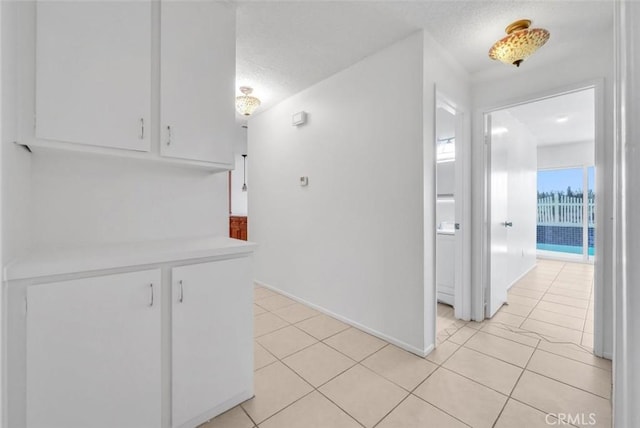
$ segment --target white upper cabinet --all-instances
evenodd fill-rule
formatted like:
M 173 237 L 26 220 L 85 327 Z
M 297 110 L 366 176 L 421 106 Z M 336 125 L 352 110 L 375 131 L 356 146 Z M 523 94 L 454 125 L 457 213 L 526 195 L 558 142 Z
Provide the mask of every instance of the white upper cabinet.
M 233 163 L 232 141 L 235 123 L 234 97 L 235 75 L 235 8 L 224 2 L 186 2 L 166 1 L 161 3 L 161 58 L 160 62 L 161 88 L 161 134 L 160 151 L 162 156 L 229 164 Z
M 149 133 L 151 89 L 151 3 L 146 1 L 110 2 L 106 1 L 88 2 L 75 1 L 71 2 L 44 1 L 37 4 L 36 81 L 36 137 L 41 139 L 139 151 L 150 151 Z
M 227 170 L 233 167 L 233 141 L 235 130 L 234 88 L 235 84 L 235 6 L 227 2 L 213 1 L 99 1 L 41 1 L 37 3 L 35 140 L 28 143 L 35 147 L 56 148 L 190 165 L 218 170 Z M 160 103 L 160 116 L 155 112 Z

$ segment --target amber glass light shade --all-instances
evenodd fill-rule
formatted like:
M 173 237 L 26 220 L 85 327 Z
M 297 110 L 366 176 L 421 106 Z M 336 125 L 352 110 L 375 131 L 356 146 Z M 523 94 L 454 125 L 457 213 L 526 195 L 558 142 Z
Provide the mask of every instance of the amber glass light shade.
M 550 36 L 549 31 L 539 28 L 530 29 L 531 20 L 519 20 L 509 25 L 505 30 L 508 35 L 494 44 L 489 51 L 489 56 L 491 59 L 498 60 L 506 64 L 512 64 L 519 67 L 521 63 L 547 42 Z
M 251 95 L 253 89 L 249 87 L 243 87 L 240 87 L 240 91 L 244 94 L 236 97 L 236 108 L 239 113 L 245 116 L 249 116 L 259 107 L 261 103 L 259 99 Z

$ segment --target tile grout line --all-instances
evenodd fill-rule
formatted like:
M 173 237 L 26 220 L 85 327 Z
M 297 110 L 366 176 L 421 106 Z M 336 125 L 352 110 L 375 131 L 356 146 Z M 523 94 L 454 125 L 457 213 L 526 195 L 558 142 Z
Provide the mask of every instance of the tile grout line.
M 535 346 L 525 344 L 521 342 L 495 334 L 489 331 L 482 329 L 478 330 L 485 334 L 491 335 L 491 336 L 500 338 L 511 342 L 532 348 L 535 348 Z M 497 323 L 487 324 L 488 325 L 493 326 L 500 329 L 513 334 L 518 334 L 533 340 L 541 340 L 537 338 L 532 338 L 518 332 L 515 332 L 506 328 L 502 329 L 499 325 L 509 326 L 509 325 L 496 322 Z
M 261 344 L 259 344 L 277 360 L 261 368 L 264 368 L 279 362 L 289 369 L 297 376 L 310 386 L 311 386 L 312 390 L 276 412 L 260 422 L 261 424 L 301 400 L 315 391 L 322 395 L 356 422 L 363 427 L 365 426 L 348 412 L 324 394 L 318 389 L 357 365 L 360 365 L 364 368 L 371 371 L 370 369 L 360 363 L 363 361 L 384 348 L 391 344 L 385 341 L 386 344 L 380 348 L 364 357 L 361 361 L 357 361 L 337 349 L 326 343 L 324 341 L 341 333 L 355 327 L 350 326 L 321 340 L 311 335 L 290 322 L 289 325 L 294 327 L 314 338 L 316 342 L 280 359 L 272 353 L 265 347 Z M 355 364 L 337 374 L 319 386 L 317 388 L 305 379 L 292 368 L 288 365 L 283 360 L 318 343 L 322 343 L 326 346 L 355 362 Z M 372 372 L 385 379 L 387 378 L 372 371 Z M 287 327 L 283 327 L 272 332 L 274 332 L 285 328 Z M 251 421 L 256 425 L 254 420 L 250 417 Z M 268 313 L 272 313 L 274 312 L 267 309 Z M 243 411 L 246 411 L 243 406 Z M 314 318 L 315 317 L 311 317 L 307 319 Z M 321 316 L 321 314 L 315 316 Z M 364 332 L 362 333 L 369 334 Z
M 552 287 L 553 283 L 556 279 L 560 273 L 560 272 L 564 266 L 564 262 L 561 268 L 555 276 L 554 276 L 546 290 L 543 293 L 527 316 L 520 324 L 517 328 L 522 328 L 522 326 L 526 321 L 530 319 L 529 317 L 532 312 L 536 309 L 539 304 L 543 299 L 548 292 L 548 290 Z
M 454 342 L 450 342 L 458 345 L 458 349 L 455 351 L 440 364 L 434 362 L 426 359 L 426 357 L 415 356 L 436 366 L 436 368 L 432 371 L 414 387 L 410 391 L 382 375 L 377 373 L 371 369 L 368 369 L 386 379 L 408 392 L 408 394 L 378 421 L 372 428 L 378 427 L 377 426 L 409 397 L 412 396 L 421 400 L 455 419 L 468 426 L 470 426 L 444 410 L 414 394 L 415 389 L 416 390 L 425 382 L 450 358 L 463 346 Z M 446 342 L 449 339 L 445 339 Z
M 581 337 L 581 344 L 585 343 L 584 342 L 584 337 L 586 326 L 588 321 L 589 309 L 592 304 L 592 300 L 591 299 L 593 298 L 594 290 L 595 285 L 593 283 L 593 279 L 592 278 L 592 283 L 590 295 L 589 300 L 589 304 L 587 308 L 583 325 L 583 329 Z M 592 319 L 591 323 L 594 324 L 594 322 Z
M 538 350 L 542 352 L 547 352 L 539 348 L 540 341 L 534 350 L 522 372 L 509 395 L 508 399 L 514 399 L 512 395 L 525 372 L 527 371 L 546 378 L 551 380 L 562 384 L 574 389 L 582 391 L 595 397 L 610 401 L 610 398 L 603 397 L 590 391 L 584 389 L 567 383 L 562 381 L 537 372 L 528 368 L 529 365 L 533 356 Z M 544 413 L 549 413 L 532 405 L 523 401 L 515 399 L 518 401 L 526 405 Z M 577 361 L 576 362 L 584 364 L 594 368 L 601 369 L 598 367 Z M 570 358 L 561 355 L 557 355 L 557 356 L 571 360 Z M 494 428 L 499 418 L 499 416 L 494 423 Z M 506 402 L 505 405 L 506 408 Z
M 422 359 L 436 366 L 436 367 L 426 378 L 421 381 L 412 389 L 410 391 L 381 374 L 380 374 L 364 365 L 363 362 L 375 354 L 376 354 L 392 344 L 385 341 L 385 345 L 367 355 L 358 361 L 354 361 L 352 358 L 329 344 L 325 343 L 326 340 L 339 334 L 351 328 L 362 331 L 354 327 L 348 326 L 344 329 L 322 339 L 320 339 L 306 332 L 296 325 L 297 324 L 306 320 L 322 315 L 320 314 L 292 323 L 280 317 L 272 311 L 265 308 L 265 312 L 273 314 L 287 322 L 288 326 L 293 326 L 302 332 L 314 338 L 316 342 L 282 358 L 281 359 L 274 355 L 262 345 L 260 344 L 267 352 L 275 358 L 276 360 L 257 370 L 259 370 L 275 363 L 276 362 L 280 362 L 287 368 L 295 373 L 298 377 L 311 386 L 312 390 L 267 418 L 260 423 L 262 423 L 304 398 L 315 391 L 316 391 L 340 409 L 360 425 L 365 426 L 359 421 L 336 403 L 322 393 L 319 389 L 320 388 L 333 380 L 352 368 L 358 365 L 378 376 L 392 383 L 404 391 L 409 391 L 407 395 L 399 402 L 377 422 L 374 425 L 374 427 L 379 425 L 383 421 L 399 406 L 411 395 L 423 401 L 468 426 L 468 424 L 435 405 L 414 394 L 414 392 L 430 378 L 435 372 L 441 368 L 444 370 L 450 371 L 443 365 L 448 361 L 463 347 L 466 349 L 470 349 L 486 356 L 522 369 L 521 373 L 508 396 L 502 409 L 493 425 L 495 425 L 501 416 L 510 398 L 520 402 L 522 401 L 513 398 L 512 395 L 520 381 L 525 371 L 528 371 L 564 384 L 568 386 L 582 391 L 603 399 L 607 399 L 606 398 L 582 389 L 576 387 L 527 369 L 528 366 L 536 351 L 539 350 L 540 341 L 545 340 L 546 342 L 557 343 L 552 342 L 542 335 L 538 333 L 529 331 L 518 327 L 508 326 L 504 330 L 514 334 L 533 339 L 538 341 L 535 347 L 521 343 L 521 342 L 500 336 L 484 330 L 484 325 L 477 328 L 470 327 L 475 331 L 461 344 L 448 340 L 454 335 L 460 331 L 463 327 L 468 326 L 469 322 L 465 322 L 461 325 L 457 327 L 453 334 L 449 334 L 447 338 L 443 340 L 441 344 L 448 341 L 457 346 L 457 349 L 450 355 L 440 363 L 424 358 L 420 358 Z M 322 343 L 355 363 L 326 381 L 317 387 L 313 386 L 294 370 L 285 363 L 284 359 L 303 351 L 318 343 Z M 529 348 L 533 348 L 533 352 L 526 362 L 525 369 L 514 364 L 509 362 L 466 346 L 465 345 L 481 331 L 486 334 L 506 340 Z M 600 367 L 567 357 L 563 355 L 557 354 L 551 351 L 546 351 L 563 358 L 597 368 L 604 371 L 609 371 Z M 498 391 L 472 379 L 471 379 L 454 371 L 452 372 L 471 381 L 494 391 L 504 396 L 502 392 Z M 522 333 L 510 330 L 510 328 L 517 328 L 523 330 L 524 333 L 531 333 L 541 337 L 539 338 L 533 338 Z M 540 302 L 547 293 L 551 286 L 545 291 L 532 310 L 536 308 Z M 243 411 L 245 412 L 256 428 L 258 425 L 248 414 L 245 409 L 241 406 Z M 581 346 L 571 342 L 557 342 L 558 343 L 564 343 L 576 346 L 581 350 L 584 350 Z M 286 326 L 266 334 L 264 335 L 286 328 Z M 526 403 L 522 403 L 540 411 L 542 411 Z M 494 327 L 500 328 L 499 324 Z M 282 309 L 283 308 L 278 308 L 273 311 Z M 530 319 L 528 315 L 525 320 Z M 555 325 L 556 324 L 548 323 L 547 324 Z M 557 278 L 559 273 L 554 277 Z M 588 353 L 585 349 L 584 353 Z M 291 306 L 292 305 L 288 305 L 284 307 Z M 543 322 L 545 321 L 535 320 L 538 321 Z M 262 337 L 263 335 L 255 338 Z M 593 294 L 593 288 L 591 292 Z
M 538 349 L 540 342 L 540 340 L 529 357 L 518 378 L 514 384 L 499 414 L 491 427 L 494 428 L 497 423 L 502 415 L 507 405 L 520 381 L 526 370 L 533 356 Z
M 241 404 L 237 407 L 241 407 L 240 408 L 253 424 L 254 428 L 258 426 L 254 419 L 251 417 Z
M 357 363 L 341 372 L 321 385 L 317 388 L 304 378 L 288 365 L 283 360 L 272 354 L 277 360 L 264 367 L 266 367 L 279 362 L 293 372 L 298 377 L 312 388 L 312 390 L 298 398 L 281 409 L 277 411 L 260 422 L 261 424 L 278 414 L 314 392 L 318 392 L 320 394 L 336 406 L 360 425 L 364 427 L 365 426 L 344 409 L 320 391 L 319 388 L 345 372 L 356 365 Z M 288 355 L 283 358 L 287 358 L 292 355 L 318 343 L 321 341 L 317 341 L 317 342 L 302 349 L 292 354 Z M 253 421 L 253 417 L 249 419 Z M 246 411 L 243 406 L 243 410 Z M 256 426 L 260 426 L 257 423 Z
M 534 354 L 539 350 L 544 351 L 544 350 L 539 349 L 540 340 L 534 350 L 534 351 L 528 360 L 520 376 L 514 386 L 507 400 L 512 399 L 546 414 L 550 413 L 530 404 L 512 397 L 513 393 L 514 392 L 522 377 L 526 371 L 537 374 L 560 383 L 565 383 L 559 381 L 540 374 L 527 369 L 532 359 Z M 494 424 L 494 428 L 496 422 L 500 419 L 498 418 Z M 572 385 L 564 384 L 572 387 Z M 505 405 L 506 408 L 506 402 Z
M 489 389 L 493 389 L 463 375 L 444 367 L 444 364 L 456 354 L 463 346 L 453 342 L 449 342 L 459 347 L 440 363 L 429 360 L 425 357 L 421 358 L 437 366 L 437 368 L 431 372 L 428 376 L 412 389 L 407 396 L 376 424 L 376 426 L 381 422 L 404 401 L 410 396 L 412 396 L 430 405 L 465 425 L 471 427 L 470 425 L 460 419 L 456 416 L 451 414 L 437 405 L 426 400 L 415 393 L 415 391 L 440 369 L 453 372 L 453 373 Z M 477 334 L 481 330 L 475 330 L 475 333 L 468 338 L 467 341 Z M 503 395 L 505 395 L 497 391 L 495 391 Z M 449 340 L 446 338 L 445 342 Z
M 565 326 L 559 325 L 541 320 L 537 320 L 533 318 L 530 318 L 530 314 L 537 308 L 539 304 L 549 292 L 553 286 L 559 276 L 566 265 L 564 262 L 560 270 L 555 276 L 551 283 L 551 284 L 543 294 L 534 307 L 530 313 L 522 322 L 518 328 L 522 328 L 522 326 L 527 320 L 531 320 L 559 327 L 567 328 L 571 330 L 578 331 L 580 330 L 571 329 Z M 581 336 L 580 345 L 582 344 L 582 340 L 584 332 L 581 330 Z M 565 306 L 570 306 L 569 304 Z
M 583 325 L 580 337 L 580 346 L 583 346 L 584 340 L 585 329 L 587 321 L 588 321 L 587 318 L 589 314 L 589 307 L 591 304 L 591 297 L 593 296 L 594 290 L 594 276 L 593 272 L 590 272 L 589 277 L 590 275 L 590 284 L 589 299 L 589 304 L 587 307 L 583 321 Z M 566 264 L 564 264 L 562 269 L 561 272 L 565 270 Z
M 515 334 L 519 334 L 523 336 L 528 338 L 535 339 L 548 343 L 566 345 L 570 345 L 578 347 L 582 351 L 590 355 L 593 355 L 592 350 L 589 348 L 571 341 L 561 340 L 559 337 L 557 341 L 554 341 L 555 337 L 549 337 L 540 333 L 533 331 L 509 325 L 510 324 L 498 323 L 506 327 L 505 330 L 509 331 Z M 555 354 L 556 355 L 575 360 L 575 361 L 582 362 L 569 357 L 567 357 L 564 355 L 549 351 L 547 351 Z M 512 328 L 518 328 L 522 332 L 517 332 L 509 329 Z M 526 334 L 532 334 L 538 337 L 531 337 Z

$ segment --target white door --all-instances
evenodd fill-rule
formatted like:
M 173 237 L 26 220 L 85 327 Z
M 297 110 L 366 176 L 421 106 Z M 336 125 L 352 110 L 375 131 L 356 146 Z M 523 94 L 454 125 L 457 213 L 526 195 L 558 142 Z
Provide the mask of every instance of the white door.
M 108 1 L 40 1 L 37 5 L 36 80 L 36 138 L 141 151 L 150 151 L 150 109 L 151 1 L 112 2 Z
M 235 53 L 236 39 L 234 6 L 225 2 L 207 1 L 161 1 L 161 152 L 162 156 L 229 164 L 233 163 L 232 143 L 236 126 L 234 97 L 235 75 Z
M 454 282 L 455 296 L 455 303 L 454 308 L 456 318 L 470 320 L 471 303 L 470 298 L 470 237 L 469 233 L 470 227 L 469 215 L 470 209 L 470 191 L 467 184 L 469 167 L 467 137 L 464 131 L 465 116 L 463 112 L 456 110 L 456 160 L 454 169 L 455 183 L 455 223 L 454 266 L 455 278 Z
M 172 268 L 172 427 L 196 426 L 212 416 L 211 411 L 226 402 L 242 396 L 249 397 L 253 388 L 253 348 L 252 299 L 253 289 L 250 278 L 248 257 Z
M 486 316 L 491 318 L 507 300 L 507 288 L 508 250 L 507 237 L 509 225 L 508 212 L 508 146 L 503 130 L 493 126 L 491 115 L 487 114 L 485 118 L 485 137 L 489 159 L 488 180 L 489 203 L 488 212 L 488 228 L 490 267 L 487 288 L 487 296 Z
M 27 293 L 27 428 L 158 428 L 161 423 L 161 374 L 160 361 L 161 347 L 160 270 L 145 271 L 29 286 Z

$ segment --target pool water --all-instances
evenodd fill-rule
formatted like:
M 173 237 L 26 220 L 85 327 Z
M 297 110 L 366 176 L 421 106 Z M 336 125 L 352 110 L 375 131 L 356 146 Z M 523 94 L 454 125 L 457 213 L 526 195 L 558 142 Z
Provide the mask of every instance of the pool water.
M 582 254 L 583 250 L 583 246 L 575 246 L 565 245 L 551 244 L 537 243 L 537 249 L 546 251 L 550 251 L 566 253 L 577 254 Z M 594 247 L 589 247 L 588 250 L 589 255 L 592 256 L 594 255 Z

